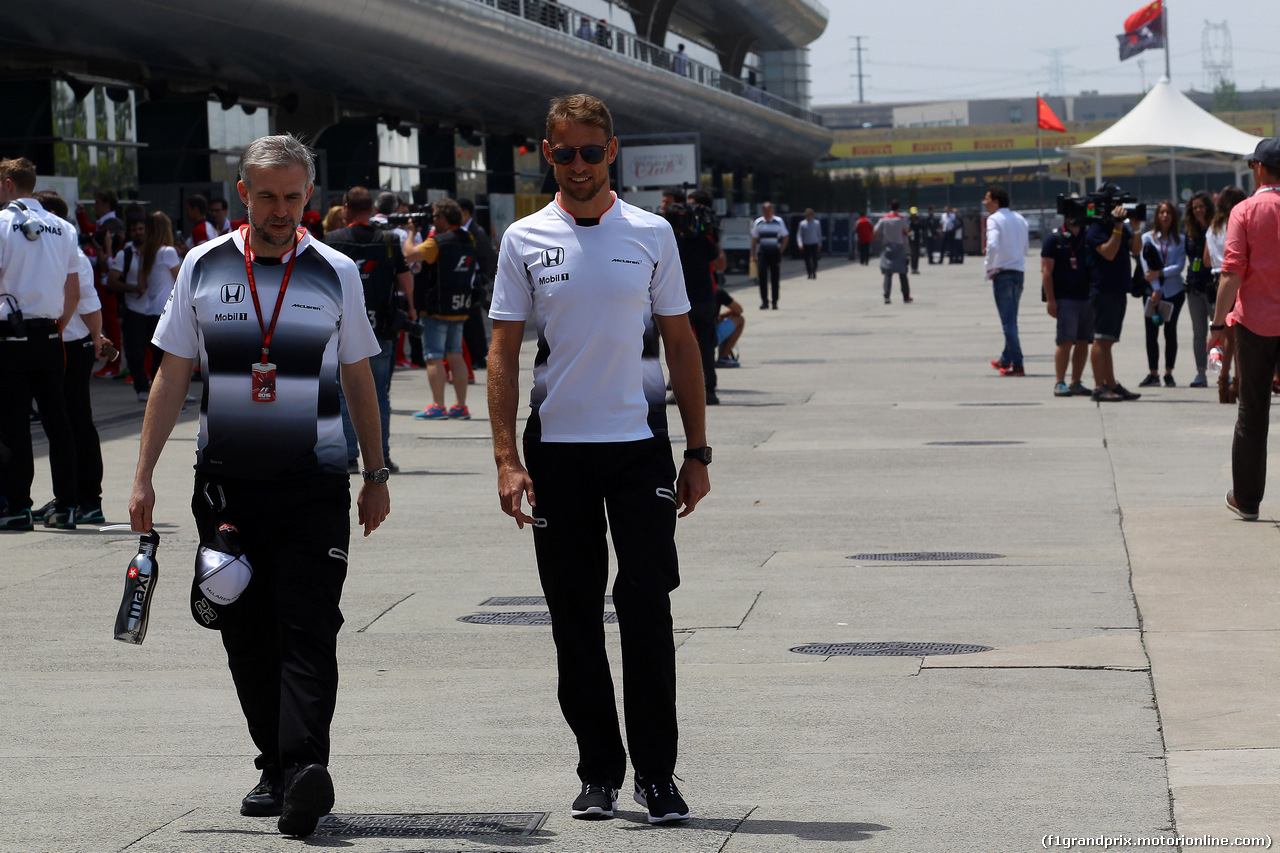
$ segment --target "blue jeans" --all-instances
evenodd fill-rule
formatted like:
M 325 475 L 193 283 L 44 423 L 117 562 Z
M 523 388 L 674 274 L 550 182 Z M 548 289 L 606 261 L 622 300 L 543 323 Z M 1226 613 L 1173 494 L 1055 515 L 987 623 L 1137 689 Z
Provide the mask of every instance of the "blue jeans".
M 380 417 L 382 447 L 384 460 L 389 459 L 389 424 L 390 410 L 389 393 L 395 344 L 395 340 L 383 342 L 380 354 L 370 358 L 369 362 L 374 381 Z M 339 382 L 339 393 L 344 435 L 346 442 L 348 459 L 359 459 L 359 450 L 357 438 Z
M 992 279 L 993 293 L 1005 338 L 1005 345 L 1001 358 L 1006 362 L 1014 366 L 1021 366 L 1023 362 L 1023 355 L 1020 345 L 1017 324 L 1017 317 L 1019 302 L 1023 291 L 1024 275 L 1022 271 L 1006 271 L 997 272 Z

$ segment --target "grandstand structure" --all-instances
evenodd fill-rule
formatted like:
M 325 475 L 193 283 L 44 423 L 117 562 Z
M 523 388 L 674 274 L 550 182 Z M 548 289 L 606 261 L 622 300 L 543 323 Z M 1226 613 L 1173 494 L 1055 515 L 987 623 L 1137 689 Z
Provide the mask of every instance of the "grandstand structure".
M 602 0 L 576 0 L 591 10 L 552 0 L 232 0 L 200 4 L 163 0 L 119 0 L 110 4 L 46 0 L 12 5 L 0 41 L 0 75 L 8 107 L 0 116 L 0 155 L 29 157 L 56 188 L 83 200 L 100 187 L 118 188 L 176 214 L 184 193 L 204 192 L 234 200 L 235 162 L 244 145 L 263 133 L 289 131 L 310 139 L 321 153 L 320 200 L 354 183 L 388 188 L 419 201 L 446 193 L 489 197 L 541 196 L 550 189 L 538 150 L 547 100 L 554 95 L 587 90 L 609 103 L 620 137 L 694 139 L 705 182 L 739 205 L 767 184 L 768 174 L 816 160 L 831 147 L 832 136 L 809 106 L 806 47 L 826 29 L 827 10 L 816 0 L 612 0 L 605 20 L 597 15 Z M 676 55 L 675 44 L 695 44 L 705 61 Z

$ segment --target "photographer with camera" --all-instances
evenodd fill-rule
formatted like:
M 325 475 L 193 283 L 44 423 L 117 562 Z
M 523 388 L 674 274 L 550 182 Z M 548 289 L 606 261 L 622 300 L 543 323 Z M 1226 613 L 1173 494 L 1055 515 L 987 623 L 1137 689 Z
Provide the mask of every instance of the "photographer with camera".
M 33 398 L 39 406 L 43 426 L 49 440 L 49 456 L 56 506 L 45 518 L 44 527 L 74 529 L 77 492 L 75 441 L 64 399 L 64 355 L 61 333 L 73 315 L 79 300 L 79 256 L 76 232 L 69 223 L 49 212 L 34 197 L 36 167 L 30 160 L 19 158 L 0 161 L 0 295 L 0 439 L 0 444 L 8 448 L 11 456 L 3 468 L 3 495 L 8 499 L 8 508 L 0 508 L 0 530 L 33 530 L 31 489 L 34 471 L 29 415 Z
M 416 320 L 412 299 L 413 281 L 397 233 L 369 221 L 374 209 L 372 196 L 367 188 L 353 185 L 346 193 L 344 211 L 348 225 L 325 235 L 324 242 L 353 260 L 359 269 L 366 310 L 381 352 L 369 359 L 380 414 L 382 447 L 385 467 L 395 474 L 399 469 L 389 455 L 390 386 L 394 343 L 406 317 L 410 321 Z M 343 429 L 347 448 L 348 473 L 359 472 L 359 449 L 355 429 L 340 390 Z M 396 292 L 404 294 L 408 302 L 408 312 L 397 313 L 393 305 Z
M 1131 270 L 1129 253 L 1140 253 L 1142 246 L 1141 238 L 1127 220 L 1126 203 L 1135 200 L 1124 196 L 1114 184 L 1104 184 L 1101 190 L 1087 197 L 1088 210 L 1095 218 L 1086 232 L 1085 243 L 1092 270 L 1089 300 L 1095 316 L 1095 330 L 1091 358 L 1095 384 L 1092 399 L 1101 403 L 1138 399 L 1142 395 L 1129 391 L 1116 381 L 1111 349 L 1119 341 L 1131 285 Z M 1133 210 L 1136 219 L 1141 219 L 1138 210 Z
M 681 194 L 676 188 L 665 192 L 662 212 L 675 234 L 687 294 L 691 307 L 689 312 L 690 322 L 698 343 L 702 364 L 707 405 L 719 404 L 715 390 L 717 386 L 716 361 L 718 310 L 714 272 L 724 270 L 726 262 L 719 244 L 719 231 L 711 205 L 711 197 L 703 190 L 690 192 L 685 203 L 677 202 Z

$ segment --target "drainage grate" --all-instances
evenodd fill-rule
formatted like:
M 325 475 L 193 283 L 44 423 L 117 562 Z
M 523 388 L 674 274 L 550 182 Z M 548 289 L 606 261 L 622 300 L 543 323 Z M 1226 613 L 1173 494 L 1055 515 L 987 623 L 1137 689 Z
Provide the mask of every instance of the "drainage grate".
M 948 643 L 900 642 L 867 642 L 822 644 L 813 643 L 791 648 L 794 653 L 826 656 L 929 656 L 969 654 L 991 651 L 992 647 L 973 645 Z
M 934 441 L 924 443 L 928 446 L 996 446 L 1019 445 L 1027 443 L 1023 441 L 989 440 L 963 440 L 961 441 Z
M 1038 402 L 971 402 L 967 403 L 959 403 L 958 405 L 964 407 L 1015 407 L 1040 406 L 1044 404 Z
M 492 597 L 482 602 L 478 606 L 494 607 L 517 606 L 546 606 L 546 598 L 541 596 L 510 596 L 508 597 Z M 613 604 L 612 596 L 608 595 L 604 597 L 604 604 Z
M 549 813 L 449 814 L 406 814 L 328 815 L 319 824 L 314 834 L 322 836 L 371 837 L 393 838 L 400 837 L 449 837 L 491 835 L 510 835 L 529 836 L 538 831 L 549 817 Z
M 495 613 L 478 613 L 458 618 L 458 621 L 467 623 L 493 625 L 544 626 L 550 626 L 552 622 L 550 613 L 545 611 L 508 611 Z M 617 612 L 607 611 L 603 615 L 603 623 L 608 624 L 617 624 Z
M 977 552 L 958 552 L 945 551 L 941 552 L 911 552 L 867 553 L 851 555 L 846 559 L 864 561 L 903 562 L 929 562 L 981 560 L 1000 559 L 1006 556 L 1001 554 Z

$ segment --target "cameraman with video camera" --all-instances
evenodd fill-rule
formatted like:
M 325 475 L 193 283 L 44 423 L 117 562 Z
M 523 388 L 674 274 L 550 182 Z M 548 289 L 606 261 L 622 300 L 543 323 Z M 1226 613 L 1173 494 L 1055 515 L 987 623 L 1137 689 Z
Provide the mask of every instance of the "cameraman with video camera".
M 725 260 L 719 244 L 719 228 L 710 205 L 711 198 L 705 191 L 695 190 L 688 195 L 686 203 L 679 203 L 682 193 L 678 188 L 664 191 L 662 214 L 671 225 L 676 238 L 690 308 L 689 317 L 698 344 L 702 362 L 707 406 L 719 404 L 715 390 L 717 386 L 716 361 L 718 314 L 714 273 L 725 269 Z
M 324 242 L 354 260 L 360 272 L 366 310 L 381 352 L 369 359 L 380 413 L 382 446 L 385 467 L 395 474 L 399 469 L 389 456 L 390 385 L 395 341 L 404 322 L 417 320 L 413 305 L 413 280 L 403 253 L 400 237 L 393 231 L 370 221 L 375 206 L 368 188 L 353 185 L 346 193 L 344 204 L 347 226 L 325 234 Z M 349 473 L 359 472 L 359 451 L 355 430 L 343 398 L 342 413 Z M 398 311 L 394 306 L 396 292 L 406 296 L 408 312 Z
M 1086 215 L 1093 220 L 1086 231 L 1085 246 L 1091 269 L 1090 302 L 1095 314 L 1095 330 L 1091 356 L 1095 387 L 1092 397 L 1093 401 L 1108 402 L 1137 399 L 1142 395 L 1129 391 L 1116 381 L 1111 349 L 1119 341 L 1131 285 L 1130 253 L 1139 254 L 1142 248 L 1141 238 L 1127 220 L 1128 210 L 1125 205 L 1135 200 L 1123 195 L 1117 186 L 1107 183 L 1097 192 L 1086 197 Z M 1135 208 L 1131 214 L 1139 221 L 1143 218 L 1141 209 Z

